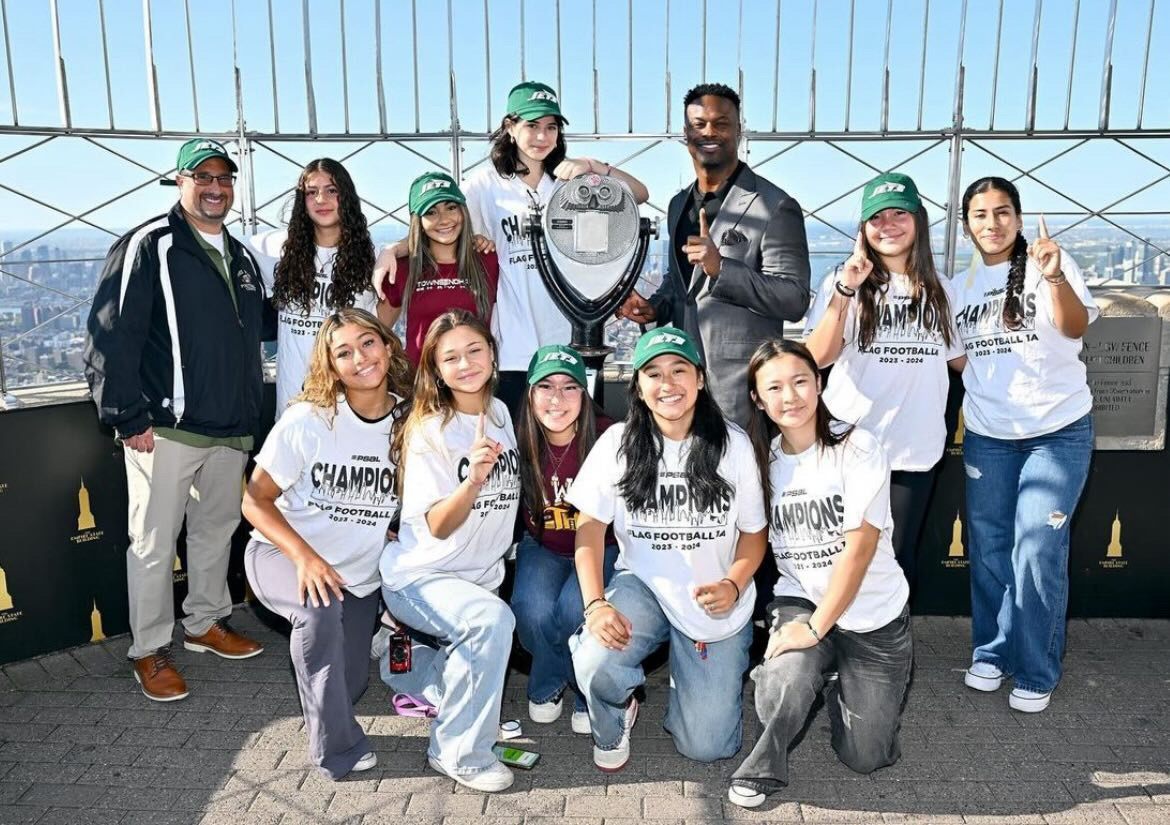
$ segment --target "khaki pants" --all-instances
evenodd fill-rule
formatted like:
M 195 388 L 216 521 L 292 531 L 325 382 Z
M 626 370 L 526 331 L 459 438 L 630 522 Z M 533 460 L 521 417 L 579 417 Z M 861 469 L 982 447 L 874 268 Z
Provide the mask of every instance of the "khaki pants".
M 228 447 L 196 448 L 155 436 L 155 451 L 148 453 L 125 448 L 129 503 L 127 567 L 130 627 L 133 641 L 128 654 L 134 659 L 146 656 L 172 643 L 174 624 L 173 566 L 176 540 L 186 516 L 188 593 L 183 603 L 184 627 L 190 636 L 205 633 L 215 620 L 229 616 L 232 606 L 226 579 L 231 539 L 241 516 L 242 476 L 248 454 Z

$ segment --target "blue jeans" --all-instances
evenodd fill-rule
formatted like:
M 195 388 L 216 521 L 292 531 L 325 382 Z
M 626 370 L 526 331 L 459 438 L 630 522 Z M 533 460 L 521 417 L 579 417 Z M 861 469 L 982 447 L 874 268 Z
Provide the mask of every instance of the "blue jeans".
M 436 639 L 442 647 L 431 657 L 415 657 L 411 673 L 403 674 L 401 686 L 396 680 L 397 674 L 390 675 L 391 689 L 423 696 L 436 704 L 439 713 L 431 726 L 428 756 L 442 764 L 446 772 L 469 776 L 493 766 L 498 761 L 492 751 L 498 734 L 504 682 L 515 623 L 510 607 L 490 591 L 449 573 L 431 573 L 414 583 L 397 590 L 382 586 L 383 598 L 392 615 L 403 623 Z
M 770 792 L 789 784 L 788 751 L 797 735 L 807 725 L 811 708 L 824 687 L 826 672 L 836 670 L 839 674 L 825 702 L 830 721 L 832 746 L 844 764 L 864 775 L 896 762 L 900 755 L 897 734 L 900 726 L 902 705 L 909 682 L 913 657 L 908 606 L 899 616 L 882 627 L 864 634 L 834 627 L 821 642 L 807 649 L 789 651 L 762 662 L 752 671 L 757 713 L 764 727 L 750 754 L 733 774 L 733 779 L 749 780 Z M 769 605 L 766 618 L 770 622 L 807 621 L 817 606 L 800 598 L 780 598 Z
M 518 546 L 511 605 L 516 621 L 516 631 L 521 645 L 533 657 L 527 690 L 528 699 L 539 704 L 555 701 L 573 681 L 572 663 L 568 647 L 568 639 L 582 624 L 584 607 L 573 558 L 557 554 L 538 543 L 531 535 L 525 533 Z M 618 551 L 615 544 L 605 548 L 603 567 L 603 583 L 607 586 L 612 576 Z M 584 709 L 584 704 L 578 696 L 577 709 Z
M 971 564 L 973 660 L 987 662 L 1014 677 L 1015 687 L 1034 692 L 1050 692 L 1060 681 L 1068 595 L 1068 563 L 1071 522 L 1087 477 L 1093 446 L 1093 428 L 1090 414 L 1053 433 L 1028 439 L 1008 440 L 985 437 L 968 430 L 964 440 L 969 548 Z
M 748 668 L 752 626 L 749 621 L 733 635 L 721 641 L 706 644 L 703 656 L 693 641 L 670 624 L 653 593 L 633 572 L 622 570 L 614 574 L 606 598 L 631 622 L 634 633 L 625 651 L 606 649 L 584 626 L 569 640 L 576 677 L 587 701 L 594 742 L 601 749 L 614 749 L 621 741 L 624 709 L 632 692 L 646 680 L 641 662 L 663 643 L 668 643 L 671 686 L 664 726 L 681 754 L 696 761 L 709 762 L 733 756 L 741 748 L 743 675 Z

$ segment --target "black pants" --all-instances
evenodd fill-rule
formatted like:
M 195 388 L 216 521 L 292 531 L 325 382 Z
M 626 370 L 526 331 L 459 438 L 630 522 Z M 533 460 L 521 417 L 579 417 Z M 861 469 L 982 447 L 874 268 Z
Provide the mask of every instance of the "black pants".
M 894 522 L 892 541 L 897 560 L 909 584 L 912 598 L 916 588 L 917 556 L 928 505 L 933 492 L 937 476 L 936 467 L 926 471 L 895 471 L 891 472 L 890 496 L 892 517 Z

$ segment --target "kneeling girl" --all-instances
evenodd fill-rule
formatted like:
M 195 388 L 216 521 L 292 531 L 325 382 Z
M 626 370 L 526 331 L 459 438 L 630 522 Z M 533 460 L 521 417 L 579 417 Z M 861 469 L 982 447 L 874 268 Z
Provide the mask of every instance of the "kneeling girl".
M 748 381 L 753 403 L 752 438 L 770 511 L 770 540 L 780 574 L 767 614 L 773 626 L 764 660 L 754 671 L 756 710 L 764 729 L 749 755 L 733 775 L 728 798 L 742 807 L 755 807 L 788 783 L 788 749 L 804 725 L 830 670 L 839 674 L 826 705 L 830 716 L 833 746 L 840 759 L 856 772 L 867 773 L 895 762 L 900 755 L 897 736 L 912 660 L 907 581 L 896 561 L 891 539 L 890 470 L 883 448 L 871 433 L 833 419 L 820 396 L 819 370 L 813 355 L 800 343 L 775 339 L 760 344 L 749 364 Z
M 480 319 L 463 309 L 441 314 L 430 326 L 421 349 L 411 412 L 395 438 L 391 454 L 400 461 L 401 523 L 397 539 L 386 546 L 381 563 L 383 599 L 396 620 L 436 640 L 442 648 L 427 662 L 414 658 L 427 687 L 417 688 L 417 673 L 406 680 L 414 691 L 437 697 L 437 717 L 431 727 L 427 761 L 434 769 L 473 789 L 489 792 L 503 790 L 513 783 L 512 773 L 492 752 L 498 729 L 504 681 L 514 626 L 513 613 L 495 593 L 504 576 L 504 556 L 511 543 L 520 494 L 518 455 L 511 420 L 504 404 L 493 397 L 496 381 L 496 351 L 493 337 Z
M 245 571 L 254 593 L 267 608 L 291 621 L 290 652 L 307 728 L 311 761 L 330 779 L 339 779 L 352 771 L 369 769 L 377 762 L 369 741 L 354 716 L 354 706 L 368 683 L 370 637 L 378 608 L 378 565 L 388 527 L 398 507 L 394 465 L 388 458 L 391 424 L 408 389 L 409 366 L 397 338 L 373 316 L 360 309 L 342 309 L 325 318 L 312 351 L 303 391 L 274 425 L 256 459 L 256 466 L 243 499 L 243 515 L 256 527 L 245 552 Z M 361 477 L 360 486 L 348 480 Z
M 618 771 L 630 758 L 629 734 L 639 708 L 631 693 L 646 680 L 641 662 L 660 645 L 668 643 L 672 683 L 664 725 L 680 754 L 704 762 L 733 756 L 742 744 L 742 677 L 747 668 L 755 590 L 752 578 L 766 551 L 766 519 L 760 482 L 746 433 L 726 421 L 706 385 L 706 374 L 692 338 L 682 330 L 665 326 L 642 335 L 635 348 L 627 422 L 614 425 L 600 437 L 573 484 L 567 500 L 579 510 L 575 560 L 583 598 L 585 625 L 570 641 L 576 677 L 587 701 L 594 743 L 593 760 L 602 771 Z M 611 522 L 619 545 L 618 568 L 608 588 L 603 590 L 602 567 L 604 536 Z

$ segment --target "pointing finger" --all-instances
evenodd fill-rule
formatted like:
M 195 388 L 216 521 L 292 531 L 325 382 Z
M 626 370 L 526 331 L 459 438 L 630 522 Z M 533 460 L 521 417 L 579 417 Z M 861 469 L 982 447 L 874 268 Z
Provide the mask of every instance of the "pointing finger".
M 1040 239 L 1049 239 L 1050 237 L 1049 231 L 1043 213 L 1040 213 L 1038 217 L 1037 227 L 1038 237 Z
M 860 258 L 865 258 L 864 240 L 863 239 L 865 230 L 859 229 L 855 241 L 853 252 L 854 255 Z
M 477 441 L 482 440 L 485 436 L 485 413 L 481 412 L 476 425 L 475 437 Z
M 704 209 L 700 209 L 699 220 L 699 234 L 700 238 L 705 238 L 709 237 L 709 230 L 706 212 Z

